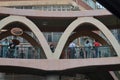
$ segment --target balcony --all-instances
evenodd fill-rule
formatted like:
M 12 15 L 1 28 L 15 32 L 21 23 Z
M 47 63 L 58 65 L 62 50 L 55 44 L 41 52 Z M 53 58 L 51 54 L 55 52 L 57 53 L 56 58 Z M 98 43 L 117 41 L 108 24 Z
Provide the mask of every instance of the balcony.
M 86 47 L 81 47 L 69 48 L 65 49 L 61 55 L 61 59 L 81 59 L 92 58 L 96 58 L 109 57 L 116 56 L 116 54 L 112 48 L 111 46 L 101 46 L 99 47 L 90 47 L 92 48 Z M 10 49 L 8 46 L 2 45 L 0 47 L 0 57 L 3 58 L 14 58 L 29 59 L 39 59 L 43 58 L 41 56 L 43 53 L 41 49 L 40 48 L 36 48 L 28 46 L 24 47 L 17 46 L 15 49 Z
M 7 46 L 3 45 L 0 47 L 0 56 L 3 58 L 15 58 L 28 59 L 40 59 L 40 49 L 38 48 L 30 47 L 26 46 L 28 47 L 17 47 L 13 49 L 11 49 Z
M 116 54 L 112 48 L 111 46 L 102 46 L 98 47 L 80 47 L 70 48 L 72 49 L 68 48 L 65 50 L 65 54 L 64 58 L 71 59 L 80 59 L 91 58 L 95 58 L 108 57 L 116 56 Z

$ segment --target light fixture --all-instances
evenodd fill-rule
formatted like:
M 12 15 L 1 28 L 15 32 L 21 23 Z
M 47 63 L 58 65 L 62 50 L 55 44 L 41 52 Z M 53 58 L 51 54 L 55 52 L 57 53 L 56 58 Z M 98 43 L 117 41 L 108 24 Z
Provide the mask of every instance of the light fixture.
M 23 30 L 20 28 L 14 27 L 16 28 L 12 28 L 11 31 L 12 34 L 18 36 L 23 34 Z
M 1 29 L 0 32 L 6 32 L 8 30 L 6 29 Z
M 43 22 L 42 25 L 44 26 L 48 25 L 48 22 Z

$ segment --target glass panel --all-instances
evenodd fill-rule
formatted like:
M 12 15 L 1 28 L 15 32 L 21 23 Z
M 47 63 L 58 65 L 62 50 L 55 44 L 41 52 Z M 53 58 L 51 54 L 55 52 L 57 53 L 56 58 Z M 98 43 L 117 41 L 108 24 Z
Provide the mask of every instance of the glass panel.
M 108 57 L 116 56 L 114 51 L 112 50 L 111 46 L 107 46 L 93 47 L 95 46 L 91 47 L 79 47 L 73 46 L 75 47 L 69 47 L 64 51 L 64 55 L 63 58 L 76 59 L 83 58 L 81 59 L 88 58 L 95 58 Z
M 48 42 L 52 42 L 52 36 L 50 35 L 48 35 Z
M 6 6 L 10 8 L 24 9 L 34 9 L 44 11 L 68 11 L 73 10 L 71 9 L 72 5 L 40 5 L 36 6 Z M 74 8 L 76 9 L 72 9 L 74 10 L 72 11 L 77 11 L 75 10 L 79 11 L 79 7 L 78 9 Z

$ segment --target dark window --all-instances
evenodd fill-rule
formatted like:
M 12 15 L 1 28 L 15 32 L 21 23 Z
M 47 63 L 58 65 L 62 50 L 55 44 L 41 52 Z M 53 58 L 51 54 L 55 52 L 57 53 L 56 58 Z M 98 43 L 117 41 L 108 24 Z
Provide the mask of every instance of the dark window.
M 50 35 L 48 35 L 48 42 L 52 42 L 52 36 Z

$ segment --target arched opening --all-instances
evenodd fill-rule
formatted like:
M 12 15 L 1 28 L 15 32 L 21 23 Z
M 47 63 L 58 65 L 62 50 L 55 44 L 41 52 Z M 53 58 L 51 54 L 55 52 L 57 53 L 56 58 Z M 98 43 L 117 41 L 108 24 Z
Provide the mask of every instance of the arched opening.
M 22 58 L 33 59 L 31 58 L 37 59 L 41 59 L 46 58 L 46 57 L 41 48 L 41 45 L 39 44 L 38 43 L 35 39 L 32 38 L 34 37 L 32 37 L 28 34 L 24 32 L 23 34 L 16 37 L 15 37 L 17 41 L 18 39 L 20 43 L 18 43 L 20 44 L 15 47 L 17 47 L 16 50 L 17 53 L 14 54 L 18 54 L 16 56 L 16 58 Z M 8 41 L 15 39 L 14 38 L 14 37 L 11 33 L 10 31 L 6 31 L 8 32 L 2 33 L 0 35 L 1 35 L 0 40 L 3 41 L 4 39 L 8 39 Z M 24 56 L 25 57 L 20 57 L 21 55 L 22 53 Z M 1 55 L 2 53 L 3 55 L 2 51 L 1 49 Z M 9 47 L 8 50 L 9 52 Z M 0 56 L 3 57 L 2 55 Z M 1 46 L 3 46 L 2 44 Z M 8 51 L 7 53 L 9 53 Z M 6 57 L 8 57 L 7 55 Z
M 65 46 L 64 45 L 64 50 L 63 50 L 60 58 L 63 58 L 61 59 L 66 58 L 70 58 L 68 56 L 69 52 L 68 54 L 69 50 L 68 46 L 69 46 L 71 42 L 74 42 L 76 46 L 75 48 L 76 50 L 75 54 L 75 58 L 83 58 L 79 56 L 81 55 L 80 54 L 81 52 L 79 51 L 83 51 L 85 55 L 85 51 L 84 50 L 86 49 L 82 49 L 86 47 L 84 47 L 85 41 L 89 40 L 90 42 L 91 44 L 92 42 L 92 49 L 90 49 L 91 51 L 91 56 L 89 57 L 93 58 L 93 54 L 92 56 L 94 50 L 95 53 L 94 49 L 93 40 L 98 40 L 98 43 L 99 41 L 102 45 L 102 47 L 101 45 L 99 49 L 101 52 L 101 56 L 98 57 L 105 57 L 106 55 L 106 57 L 114 55 L 113 52 L 115 52 L 109 49 L 112 49 L 111 44 L 110 46 L 109 42 L 106 42 L 108 41 L 103 38 L 98 34 L 94 32 L 89 31 L 85 32 L 87 31 L 81 31 L 79 32 L 73 33 L 69 38 Z M 79 38 L 83 39 L 87 39 L 85 40 L 80 41 L 83 43 L 79 45 L 77 41 L 81 39 Z M 108 53 L 109 52 L 111 53 Z
M 106 37 L 109 41 L 110 43 L 113 47 L 118 56 L 119 56 L 120 50 L 117 48 L 120 48 L 120 46 L 115 38 L 106 26 L 96 19 L 91 17 L 86 17 L 82 18 L 79 18 L 72 22 L 65 31 L 63 35 L 62 35 L 60 40 L 56 49 L 56 56 L 59 57 L 60 57 L 60 54 L 59 53 L 63 51 L 61 50 L 63 50 L 66 43 L 69 37 L 75 29 L 85 23 L 87 23 L 91 24 L 97 28 L 99 29 L 97 30 L 100 30 Z
M 49 46 L 46 46 L 49 45 L 44 41 L 46 41 L 42 33 L 35 24 L 31 22 L 31 21 L 24 17 L 16 16 L 11 16 L 7 17 L 1 20 L 0 22 L 1 26 L 0 29 L 4 29 L 7 28 L 9 32 L 12 28 L 17 27 L 22 26 L 19 28 L 22 28 L 24 32 L 28 30 L 29 31 L 33 32 L 33 33 L 36 37 L 38 39 L 37 43 L 41 44 L 39 45 L 44 45 L 45 46 L 41 46 L 41 50 L 42 48 L 44 52 L 45 51 L 44 53 L 48 53 L 50 51 L 51 52 L 49 48 Z M 17 24 L 16 25 L 16 26 L 13 25 L 16 23 L 18 23 L 19 24 L 21 25 L 17 26 Z M 48 50 L 48 51 L 45 50 L 44 47 L 49 49 Z M 7 27 L 7 26 L 11 26 L 12 27 Z M 48 45 L 45 45 L 43 44 L 47 44 Z M 34 43 L 33 41 L 32 43 Z

